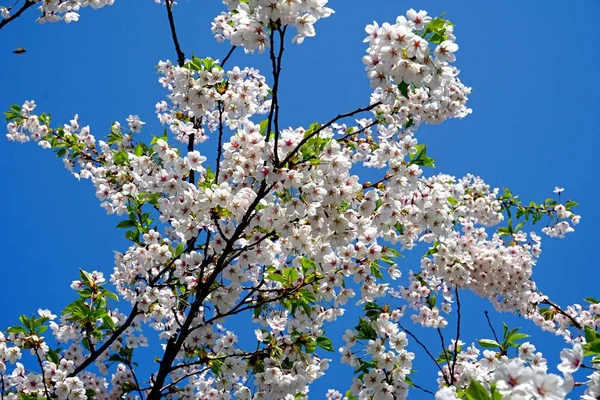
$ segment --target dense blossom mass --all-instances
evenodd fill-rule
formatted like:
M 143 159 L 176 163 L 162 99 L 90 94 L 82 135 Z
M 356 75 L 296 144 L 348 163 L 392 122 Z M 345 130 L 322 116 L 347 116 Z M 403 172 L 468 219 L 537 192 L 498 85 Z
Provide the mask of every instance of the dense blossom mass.
M 422 387 L 413 384 L 415 348 L 422 344 L 407 326 L 409 321 L 447 335 L 441 356 L 431 358 L 439 370 L 435 398 L 441 400 L 491 394 L 494 399 L 564 399 L 575 387 L 574 373 L 593 366 L 598 359 L 583 360 L 600 352 L 600 301 L 561 309 L 536 287 L 531 275 L 541 253 L 541 239 L 531 225 L 544 220 L 544 235 L 563 238 L 581 219 L 571 210 L 576 204 L 561 197 L 562 188 L 542 204 L 525 204 L 509 191 L 492 188 L 478 176 L 427 175 L 434 162 L 416 136 L 418 126 L 470 115 L 467 102 L 471 89 L 460 82 L 455 64 L 458 47 L 452 22 L 411 9 L 393 22 L 366 26 L 366 74 L 374 91 L 363 107 L 306 127 L 279 127 L 278 91 L 286 32 L 293 27 L 295 44 L 315 35 L 315 23 L 334 14 L 325 0 L 225 0 L 227 10 L 215 18 L 211 28 L 218 41 L 226 41 L 249 52 L 268 52 L 273 68 L 271 78 L 250 67 L 225 67 L 225 62 L 208 58 L 158 62 L 159 82 L 167 91 L 166 98 L 156 103 L 156 115 L 166 131 L 145 144 L 136 137 L 146 123 L 133 114 L 124 123 L 114 122 L 107 140 L 98 140 L 76 115 L 66 125 L 53 125 L 49 114 L 39 113 L 31 100 L 6 112 L 9 141 L 32 142 L 55 151 L 76 178 L 91 180 L 99 203 L 108 213 L 125 217 L 118 226 L 127 229 L 130 248 L 115 254 L 114 270 L 109 279 L 101 271 L 83 272 L 71 285 L 78 298 L 57 316 L 47 309 L 0 334 L 0 376 L 3 398 L 114 399 L 123 397 L 221 399 L 296 399 L 308 397 L 310 384 L 326 374 L 334 344 L 325 334 L 327 325 L 342 316 L 349 303 L 365 310 L 356 327 L 345 332 L 338 356 L 354 370 L 354 383 L 344 395 L 334 388 L 327 393 L 329 399 L 402 399 Z M 500 312 L 515 312 L 567 340 L 556 373 L 551 372 L 544 357 L 531 342 L 516 343 L 529 336 L 505 326 L 503 338 L 483 339 L 468 346 L 447 330 L 449 313 L 457 312 L 460 333 L 460 292 L 468 290 L 487 300 Z M 103 7 L 113 1 L 54 1 L 40 1 L 41 21 L 77 21 L 79 6 Z M 135 349 L 148 346 L 147 335 L 154 330 L 163 346 L 152 378 L 136 375 Z M 230 328 L 229 320 L 246 311 L 255 325 L 252 341 Z M 397 257 L 423 243 L 429 250 L 412 269 L 396 264 Z M 600 398 L 600 372 L 590 369 L 584 399 Z M 363 180 L 355 167 L 379 177 L 375 183 Z M 111 302 L 119 297 L 131 306 L 116 310 Z M 209 135 L 218 141 L 216 150 L 207 147 Z

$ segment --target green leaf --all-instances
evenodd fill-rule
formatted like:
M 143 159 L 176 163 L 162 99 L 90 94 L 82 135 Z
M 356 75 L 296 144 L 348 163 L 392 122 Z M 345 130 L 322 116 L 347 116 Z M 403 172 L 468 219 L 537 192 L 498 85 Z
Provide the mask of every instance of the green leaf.
M 10 333 L 17 334 L 21 333 L 26 334 L 28 333 L 28 330 L 22 326 L 13 326 L 6 329 L 6 332 Z
M 82 269 L 80 269 L 80 275 L 81 281 L 85 284 L 89 285 L 92 283 L 93 279 L 90 274 Z
M 103 317 L 102 320 L 107 327 L 111 330 L 114 331 L 115 329 L 115 325 L 111 317 L 107 315 Z
M 285 282 L 285 278 L 279 272 L 277 273 L 268 274 L 266 278 L 269 280 L 278 282 L 283 283 Z
M 377 278 L 382 279 L 383 279 L 383 276 L 380 270 L 380 268 L 379 264 L 375 261 L 374 261 L 370 263 L 370 268 L 371 274 Z
M 317 338 L 317 345 L 327 351 L 333 352 L 334 348 L 332 343 L 330 339 L 324 336 L 321 336 Z
M 428 298 L 427 302 L 430 309 L 434 309 L 436 306 L 436 296 L 434 295 L 432 295 Z
M 209 362 L 210 368 L 216 376 L 220 375 L 220 371 L 223 364 L 223 362 L 219 360 L 214 359 Z
M 305 345 L 304 343 L 305 350 L 309 353 L 314 353 L 316 349 L 317 345 L 317 342 L 311 337 L 307 337 L 309 338 L 305 339 Z
M 411 160 L 408 164 L 408 166 L 413 165 L 423 166 L 435 168 L 435 159 L 431 158 L 432 157 L 427 156 L 427 146 L 424 144 L 420 144 L 414 147 L 417 149 L 417 153 L 411 156 Z
M 357 336 L 358 339 L 364 339 L 375 340 L 377 337 L 377 333 L 368 320 L 361 318 L 360 317 L 359 324 L 355 329 L 360 333 Z
M 299 260 L 301 266 L 304 273 L 308 272 L 307 271 L 316 269 L 316 263 L 312 260 L 308 258 L 304 257 L 300 257 Z
M 58 365 L 60 361 L 59 358 L 57 351 L 50 349 L 49 349 L 46 355 L 47 359 L 52 362 Z
M 346 391 L 345 396 L 348 400 L 357 400 L 359 399 L 355 396 L 354 395 L 351 389 L 350 389 Z
M 268 125 L 268 119 L 266 119 L 260 122 L 260 133 L 261 135 L 265 135 Z
M 406 98 L 410 97 L 408 96 L 409 84 L 404 81 L 402 81 L 399 85 L 398 83 L 398 88 L 403 96 Z
M 517 340 L 518 340 L 530 337 L 530 335 L 523 333 L 514 333 L 510 335 L 507 340 L 510 342 L 514 342 Z
M 596 304 L 600 303 L 600 300 L 598 300 L 592 297 L 586 297 L 584 300 L 587 302 L 594 304 Z
M 448 195 L 447 200 L 450 204 L 454 205 L 458 204 L 458 202 L 454 197 L 450 196 L 449 197 Z
M 138 225 L 134 222 L 136 221 L 128 220 L 122 220 L 124 221 L 120 221 L 116 227 L 119 228 L 132 228 L 137 226 Z
M 131 241 L 138 243 L 139 239 L 139 234 L 137 230 L 135 231 L 129 231 L 125 233 L 125 238 L 126 238 Z
M 114 156 L 113 160 L 116 165 L 127 165 L 129 162 L 128 154 L 125 150 L 121 150 L 115 153 L 114 152 Z
M 185 248 L 185 246 L 183 242 L 182 242 L 178 244 L 178 245 L 175 249 L 174 254 L 173 252 L 173 257 L 177 257 L 182 254 Z
M 480 339 L 482 340 L 478 340 L 479 345 L 485 348 L 499 348 L 500 346 L 500 344 L 494 340 L 488 339 Z
M 490 397 L 488 392 L 482 384 L 472 379 L 466 391 L 466 400 L 489 400 Z
M 584 354 L 586 356 L 596 354 L 600 354 L 600 339 L 598 339 L 588 343 L 583 346 L 585 351 Z
M 292 267 L 288 267 L 283 270 L 283 276 L 286 282 L 290 284 L 290 285 L 294 283 L 298 278 L 298 273 L 296 269 Z
M 565 207 L 568 211 L 569 210 L 573 207 L 579 206 L 578 205 L 578 203 L 570 200 L 565 203 Z
M 146 146 L 142 143 L 141 142 L 137 144 L 134 150 L 134 154 L 139 157 L 143 155 L 146 149 Z
M 588 326 L 585 326 L 585 334 L 586 342 L 588 342 L 589 343 L 597 340 L 600 339 L 600 332 L 598 332 Z

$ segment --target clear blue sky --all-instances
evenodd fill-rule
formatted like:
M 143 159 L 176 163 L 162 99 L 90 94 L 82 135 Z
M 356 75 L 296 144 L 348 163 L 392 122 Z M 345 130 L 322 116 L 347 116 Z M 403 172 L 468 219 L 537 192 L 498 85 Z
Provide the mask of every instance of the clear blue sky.
M 421 129 L 418 140 L 429 143 L 429 152 L 437 161 L 437 171 L 461 176 L 469 172 L 483 177 L 491 186 L 508 187 L 526 201 L 549 198 L 555 185 L 567 188 L 564 195 L 579 202 L 582 222 L 566 240 L 546 239 L 543 243 L 543 254 L 533 274 L 541 289 L 562 305 L 578 302 L 585 296 L 599 296 L 600 276 L 595 256 L 597 231 L 600 222 L 598 207 L 600 172 L 597 164 L 600 93 L 597 16 L 600 9 L 598 1 L 455 1 L 332 0 L 330 4 L 337 14 L 316 24 L 317 38 L 308 38 L 302 46 L 287 45 L 281 86 L 282 126 L 308 125 L 367 104 L 370 89 L 361 60 L 365 50 L 364 27 L 367 23 L 392 21 L 409 8 L 426 9 L 432 16 L 444 12 L 457 25 L 455 31 L 460 48 L 456 65 L 461 69 L 461 80 L 475 89 L 469 104 L 475 112 L 467 118 Z M 90 124 L 97 139 L 106 135 L 113 120 L 124 122 L 128 114 L 139 114 L 146 124 L 145 133 L 161 131 L 154 114 L 154 104 L 166 96 L 153 67 L 161 60 L 175 58 L 164 7 L 147 0 L 116 0 L 115 5 L 96 11 L 84 9 L 79 23 L 36 25 L 37 10 L 30 10 L 0 32 L 0 108 L 35 98 L 39 111 L 52 112 L 54 122 L 61 125 L 78 112 L 82 124 Z M 30 145 L 15 145 L 2 138 L 0 142 L 0 177 L 3 186 L 0 206 L 3 211 L 0 307 L 0 328 L 16 323 L 18 315 L 48 307 L 57 312 L 74 297 L 69 285 L 77 276 L 77 268 L 112 272 L 113 250 L 124 250 L 128 244 L 116 228 L 118 217 L 107 217 L 96 201 L 91 184 L 74 180 L 52 153 Z M 223 58 L 229 48 L 212 40 L 209 21 L 224 8 L 218 1 L 180 0 L 175 15 L 184 53 Z M 511 315 L 493 316 L 498 327 L 503 320 L 523 326 L 554 369 L 562 341 Z M 482 311 L 491 307 L 480 301 L 468 301 L 464 339 L 490 337 Z M 328 386 L 345 391 L 352 370 L 333 364 L 330 377 L 314 386 L 310 398 L 320 398 Z M 415 382 L 432 389 L 436 369 L 423 357 L 415 363 Z M 239 50 L 229 65 L 254 66 L 268 74 L 267 55 L 244 56 Z M 412 258 L 399 265 L 405 271 L 419 268 Z M 13 48 L 26 47 L 26 54 L 13 55 Z M 329 328 L 331 336 L 343 331 L 343 326 Z M 357 314 L 349 310 L 348 326 L 356 320 Z M 0 5 L 9 5 L 13 0 L 0 0 Z M 423 332 L 426 341 L 432 332 Z

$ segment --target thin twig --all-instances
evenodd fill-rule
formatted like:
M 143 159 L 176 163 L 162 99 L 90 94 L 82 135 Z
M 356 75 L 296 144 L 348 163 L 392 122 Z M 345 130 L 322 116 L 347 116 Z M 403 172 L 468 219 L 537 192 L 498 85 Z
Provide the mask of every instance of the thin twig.
M 440 328 L 437 328 L 437 330 L 440 340 L 442 349 L 444 353 L 445 359 L 449 366 L 450 363 L 450 358 L 448 354 L 446 345 L 445 344 L 445 340 Z
M 285 159 L 280 162 L 277 167 L 283 166 L 290 161 L 305 143 L 313 137 L 319 134 L 322 130 L 329 128 L 333 124 L 339 120 L 345 118 L 350 117 L 363 112 L 369 111 L 375 108 L 381 104 L 381 102 L 376 102 L 366 107 L 362 107 L 350 112 L 339 114 L 307 136 L 287 155 Z
M 454 383 L 454 376 L 455 368 L 457 360 L 458 352 L 458 345 L 460 336 L 461 322 L 461 305 L 457 286 L 455 288 L 455 292 L 457 308 L 457 326 L 456 337 L 454 345 L 453 357 L 453 361 L 451 369 L 451 382 Z
M 429 350 L 415 335 L 398 323 L 398 326 L 415 340 L 425 351 L 430 358 L 435 364 L 441 373 L 446 384 L 450 386 L 451 384 L 439 363 Z
M 433 395 L 435 395 L 436 394 L 431 391 L 418 385 L 413 382 L 412 381 L 412 386 L 417 389 L 419 389 L 426 393 Z
M 132 365 L 131 366 L 131 361 L 130 361 L 126 363 L 127 366 L 131 372 L 135 383 L 136 385 L 136 390 L 139 394 L 140 395 L 140 399 L 143 400 L 144 398 L 138 379 Z
M 222 154 L 222 142 L 224 133 L 223 118 L 224 105 L 220 102 L 218 102 L 219 121 L 219 125 L 218 130 L 219 131 L 217 149 L 216 163 L 215 176 L 215 184 L 218 185 L 220 170 L 220 161 Z
M 44 386 L 44 390 L 46 397 L 47 400 L 50 400 L 51 398 L 46 381 L 46 377 L 45 372 L 41 358 L 38 353 L 39 348 L 38 348 L 34 350 L 41 370 L 43 386 Z
M 541 300 L 541 304 L 545 304 L 550 306 L 554 308 L 558 312 L 563 315 L 567 317 L 577 329 L 582 330 L 584 329 L 580 323 L 573 317 L 560 308 L 559 306 L 547 299 L 546 299 L 542 301 Z
M 500 343 L 495 330 L 490 320 L 488 310 L 484 311 L 484 312 L 488 325 L 490 328 L 493 334 L 494 338 L 497 343 Z
M 220 64 L 221 68 L 224 68 L 226 63 L 229 59 L 233 53 L 237 46 L 232 46 L 232 47 L 224 58 L 222 62 Z

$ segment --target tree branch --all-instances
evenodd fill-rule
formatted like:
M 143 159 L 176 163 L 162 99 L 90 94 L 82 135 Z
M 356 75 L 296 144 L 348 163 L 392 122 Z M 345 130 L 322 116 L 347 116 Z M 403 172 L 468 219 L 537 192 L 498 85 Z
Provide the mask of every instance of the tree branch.
M 574 318 L 563 310 L 557 305 L 551 301 L 547 299 L 541 301 L 541 304 L 545 304 L 550 306 L 554 308 L 557 312 L 567 317 L 571 322 L 577 329 L 582 330 L 584 329 L 580 323 Z
M 377 102 L 365 107 L 359 108 L 353 111 L 338 115 L 330 120 L 312 133 L 307 136 L 287 155 L 285 159 L 278 164 L 277 167 L 281 167 L 288 163 L 306 142 L 318 134 L 325 129 L 329 127 L 336 122 L 344 118 L 350 117 L 363 112 L 369 111 L 375 108 L 381 104 L 381 102 Z
M 225 65 L 233 53 L 237 46 L 232 46 L 232 47 L 224 58 L 222 62 L 220 64 L 221 68 L 224 68 L 225 66 Z
M 13 14 L 9 16 L 9 18 L 1 20 L 0 23 L 0 29 L 3 29 L 2 28 L 13 20 L 17 18 L 25 11 L 29 8 L 36 4 L 36 3 L 32 2 L 29 0 L 25 0 L 25 2 L 21 8 L 16 12 Z
M 139 313 L 136 303 L 129 316 L 123 324 L 113 334 L 106 342 L 95 351 L 90 354 L 90 356 L 71 372 L 68 376 L 73 377 L 77 375 L 84 370 L 102 354 L 105 350 L 109 348 L 112 344 L 133 322 L 135 318 Z
M 450 386 L 451 384 L 443 370 L 440 365 L 435 358 L 428 349 L 415 335 L 398 323 L 398 326 L 415 340 L 425 351 L 430 358 L 435 364 L 440 372 L 441 372 L 443 378 L 446 383 L 446 384 Z
M 451 368 L 451 383 L 454 384 L 454 375 L 458 352 L 458 344 L 460 336 L 461 322 L 461 305 L 457 286 L 455 288 L 455 293 L 457 305 L 457 328 L 455 341 L 454 345 L 453 356 L 453 360 Z
M 488 310 L 484 311 L 484 312 L 488 325 L 490 328 L 493 334 L 494 338 L 497 343 L 500 343 L 495 330 L 492 325 L 490 320 Z
M 274 156 L 275 166 L 279 163 L 277 150 L 278 146 L 279 132 L 279 102 L 278 97 L 279 85 L 279 81 L 281 70 L 281 65 L 284 48 L 284 42 L 287 26 L 284 27 L 282 31 L 280 27 L 271 26 L 272 31 L 270 35 L 270 56 L 272 67 L 272 73 L 274 78 L 274 82 L 272 90 L 272 99 L 271 106 L 268 118 L 268 127 L 266 135 L 266 141 L 269 141 L 271 133 L 274 132 Z M 277 57 L 275 55 L 275 43 L 274 38 L 275 32 L 279 32 L 279 49 Z
M 165 0 L 165 4 L 167 11 L 170 28 L 173 41 L 175 48 L 177 54 L 178 64 L 181 67 L 185 64 L 185 55 L 181 49 L 176 31 L 175 24 L 172 11 L 172 0 Z

